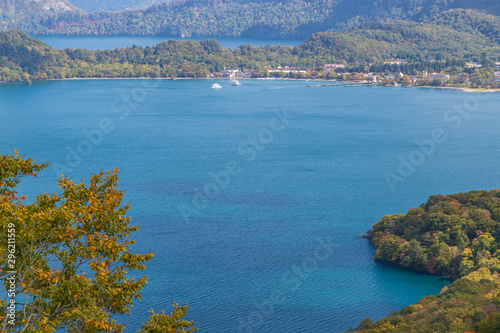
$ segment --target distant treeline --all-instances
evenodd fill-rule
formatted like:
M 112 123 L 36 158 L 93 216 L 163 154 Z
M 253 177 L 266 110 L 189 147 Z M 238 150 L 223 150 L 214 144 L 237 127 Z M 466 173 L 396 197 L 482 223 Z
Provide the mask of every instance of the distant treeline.
M 27 34 L 14 30 L 0 33 L 0 81 L 14 81 L 69 78 L 111 77 L 205 77 L 210 73 L 219 72 L 227 68 L 237 68 L 243 71 L 253 71 L 255 76 L 269 76 L 269 68 L 285 66 L 308 68 L 318 76 L 327 77 L 319 67 L 329 63 L 345 63 L 350 72 L 356 71 L 363 72 L 369 70 L 382 73 L 386 71 L 399 71 L 410 75 L 417 71 L 472 72 L 465 64 L 465 59 L 483 61 L 484 67 L 495 66 L 494 60 L 499 59 L 500 47 L 469 40 L 467 37 L 453 31 L 451 36 L 435 34 L 432 42 L 427 39 L 428 27 L 416 23 L 399 21 L 383 24 L 371 24 L 347 34 L 341 33 L 318 33 L 296 47 L 277 46 L 254 47 L 250 45 L 243 45 L 233 50 L 223 48 L 216 40 L 198 41 L 165 41 L 153 47 L 142 47 L 138 46 L 108 50 L 100 50 L 72 49 L 60 50 L 49 47 L 45 43 L 30 38 Z M 392 59 L 399 51 L 404 50 L 408 64 L 395 65 L 384 65 L 383 60 Z M 457 40 L 460 36 L 464 38 L 450 46 L 446 46 L 449 39 Z M 440 58 L 444 58 L 443 62 L 430 60 L 431 54 Z M 428 47 L 428 54 L 421 54 L 419 47 Z M 376 43 L 383 43 L 385 47 L 379 49 Z M 374 64 L 370 67 L 366 67 L 369 61 Z M 292 78 L 298 74 L 286 74 Z M 450 55 L 451 48 L 456 52 Z M 413 45 L 413 49 L 409 49 L 408 45 Z

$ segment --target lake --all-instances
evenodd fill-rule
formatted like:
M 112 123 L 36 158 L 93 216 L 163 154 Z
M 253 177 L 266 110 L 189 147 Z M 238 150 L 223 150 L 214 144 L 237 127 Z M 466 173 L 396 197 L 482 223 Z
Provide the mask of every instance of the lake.
M 197 41 L 211 39 L 215 39 L 225 48 L 235 49 L 241 45 L 250 44 L 256 47 L 270 45 L 296 46 L 304 40 L 287 40 L 260 38 L 230 37 L 192 37 L 186 38 L 163 36 L 61 36 L 39 35 L 33 35 L 30 37 L 43 41 L 48 45 L 58 49 L 70 48 L 75 49 L 79 48 L 100 50 L 130 47 L 134 45 L 143 46 L 153 46 L 164 41 L 172 39 L 175 40 L 193 40 Z
M 360 87 L 353 88 L 337 87 L 306 88 L 306 81 L 272 81 L 242 80 L 242 86 L 232 87 L 228 81 L 186 80 L 68 80 L 35 83 L 31 86 L 19 84 L 1 84 L 0 89 L 0 154 L 13 153 L 14 148 L 40 162 L 44 160 L 53 164 L 36 179 L 25 179 L 19 190 L 31 199 L 37 193 L 57 191 L 56 178 L 62 172 L 74 179 L 87 181 L 91 172 L 121 167 L 121 188 L 127 190 L 126 200 L 132 204 L 132 224 L 142 226 L 133 236 L 137 241 L 133 251 L 156 254 L 146 270 L 150 280 L 130 317 L 121 320 L 128 325 L 127 332 L 134 332 L 147 317 L 149 309 L 170 311 L 172 302 L 189 303 L 189 317 L 204 332 L 340 332 L 354 326 L 367 316 L 374 321 L 425 296 L 438 293 L 449 281 L 440 277 L 417 273 L 375 262 L 371 245 L 360 236 L 386 214 L 402 213 L 426 201 L 429 195 L 498 188 L 500 176 L 495 170 L 500 161 L 498 108 L 500 93 L 475 94 L 443 89 Z M 430 143 L 436 130 L 443 133 L 440 143 Z M 403 173 L 397 170 L 409 161 L 414 165 Z M 429 155 L 419 154 L 420 147 L 431 146 Z M 222 90 L 209 89 L 213 82 L 221 83 Z M 100 125 L 104 120 L 112 128 L 102 132 Z

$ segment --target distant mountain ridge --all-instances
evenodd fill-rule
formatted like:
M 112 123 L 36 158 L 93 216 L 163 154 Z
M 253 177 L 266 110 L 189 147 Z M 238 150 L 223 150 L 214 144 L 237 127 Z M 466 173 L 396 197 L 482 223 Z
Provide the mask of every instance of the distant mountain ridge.
M 496 44 L 500 43 L 500 1 L 494 0 L 302 0 L 234 0 L 177 0 L 166 3 L 159 3 L 145 9 L 113 12 L 86 13 L 65 0 L 0 0 L 0 10 L 1 30 L 17 28 L 27 32 L 38 34 L 103 35 L 163 35 L 189 37 L 194 36 L 236 36 L 282 38 L 307 38 L 315 33 L 324 31 L 347 32 L 369 23 L 381 23 L 396 20 L 430 24 L 433 28 L 441 27 L 468 34 L 470 38 L 477 39 L 476 45 L 484 45 L 485 40 Z M 122 4 L 153 2 L 161 0 L 129 0 Z M 90 4 L 93 0 L 70 0 L 76 3 L 80 1 Z M 109 0 L 94 0 L 93 3 L 103 3 Z
M 325 32 L 314 34 L 304 42 L 294 48 L 293 53 L 302 58 L 313 58 L 330 59 L 331 62 L 368 63 L 396 58 L 411 62 L 441 60 L 452 58 L 460 58 L 468 60 L 480 60 L 483 56 L 492 59 L 500 59 L 500 45 L 493 42 L 490 38 L 483 35 L 475 37 L 468 33 L 459 32 L 448 28 L 430 24 L 407 21 L 392 21 L 383 23 L 368 23 L 352 29 L 348 33 L 334 32 Z
M 0 30 L 6 30 L 14 28 L 24 30 L 29 32 L 38 29 L 43 21 L 51 18 L 55 18 L 62 14 L 70 13 L 73 14 L 82 13 L 82 11 L 70 3 L 66 0 L 0 0 Z
M 44 14 L 48 15 L 66 11 L 75 11 L 79 9 L 66 0 L 0 0 L 0 15 L 13 15 L 11 14 L 24 15 L 30 13 L 34 13 L 40 10 Z
M 447 27 L 460 32 L 464 32 L 477 35 L 482 35 L 491 38 L 491 40 L 497 43 L 500 43 L 500 19 L 499 17 L 467 9 L 451 9 L 436 15 L 426 20 L 426 23 L 429 23 Z

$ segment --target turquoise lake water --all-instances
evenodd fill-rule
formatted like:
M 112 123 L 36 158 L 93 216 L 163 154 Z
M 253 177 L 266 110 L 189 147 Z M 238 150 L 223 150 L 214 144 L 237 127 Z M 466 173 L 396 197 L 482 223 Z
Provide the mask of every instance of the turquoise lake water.
M 193 40 L 197 41 L 211 39 L 215 39 L 224 47 L 234 49 L 241 45 L 250 44 L 256 47 L 270 45 L 297 46 L 304 40 L 285 40 L 262 38 L 228 37 L 192 37 L 186 38 L 163 36 L 58 36 L 34 35 L 31 37 L 43 41 L 48 45 L 60 49 L 70 48 L 75 49 L 79 48 L 90 49 L 96 49 L 100 50 L 130 47 L 134 45 L 143 46 L 153 46 L 164 41 L 172 39 L 175 40 Z
M 170 311 L 173 301 L 190 304 L 189 317 L 204 332 L 340 332 L 356 325 L 366 316 L 376 320 L 427 295 L 438 293 L 449 281 L 442 278 L 408 271 L 373 261 L 373 248 L 360 236 L 386 214 L 401 213 L 426 201 L 428 196 L 480 189 L 493 189 L 499 186 L 500 94 L 470 94 L 455 90 L 369 87 L 350 88 L 338 87 L 308 88 L 305 81 L 270 81 L 242 80 L 242 86 L 234 87 L 227 81 L 216 81 L 224 87 L 218 91 L 209 88 L 214 81 L 194 80 L 76 80 L 35 83 L 31 85 L 6 84 L 0 85 L 0 153 L 13 153 L 14 148 L 38 161 L 47 161 L 53 164 L 36 179 L 26 179 L 19 191 L 33 197 L 33 193 L 56 192 L 56 176 L 63 171 L 76 181 L 102 169 L 122 168 L 121 187 L 127 190 L 126 200 L 132 203 L 132 223 L 141 225 L 134 250 L 156 254 L 146 270 L 151 282 L 143 291 L 143 299 L 135 305 L 131 317 L 122 318 L 132 333 L 147 319 L 149 309 Z

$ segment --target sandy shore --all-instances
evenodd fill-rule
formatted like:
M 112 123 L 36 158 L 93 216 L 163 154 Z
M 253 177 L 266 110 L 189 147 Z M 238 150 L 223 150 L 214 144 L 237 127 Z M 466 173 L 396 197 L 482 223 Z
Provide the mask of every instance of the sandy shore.
M 445 87 L 427 86 L 416 86 L 416 88 L 438 89 L 449 89 L 460 90 L 464 92 L 473 93 L 485 93 L 500 92 L 500 89 L 496 89 L 476 88 L 454 87 Z

